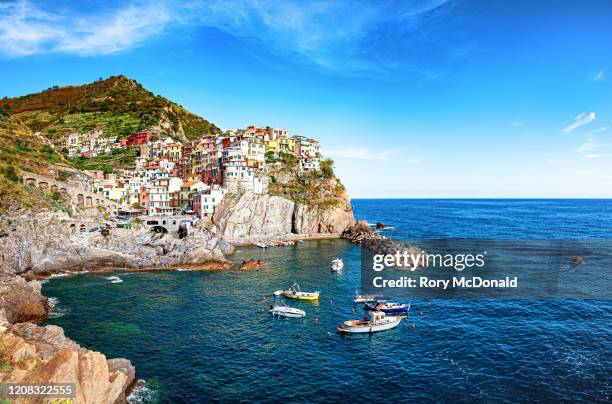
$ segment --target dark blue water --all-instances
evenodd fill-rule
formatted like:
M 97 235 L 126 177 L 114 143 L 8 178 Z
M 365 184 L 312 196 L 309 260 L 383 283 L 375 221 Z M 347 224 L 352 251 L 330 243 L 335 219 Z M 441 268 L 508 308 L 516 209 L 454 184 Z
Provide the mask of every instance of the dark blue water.
M 136 365 L 138 377 L 146 380 L 153 393 L 149 400 L 155 402 L 252 401 L 320 402 L 327 401 L 387 402 L 442 401 L 482 402 L 505 401 L 610 401 L 612 359 L 612 305 L 609 301 L 553 300 L 456 300 L 412 301 L 412 313 L 398 329 L 369 336 L 339 336 L 334 330 L 343 320 L 363 315 L 361 308 L 353 305 L 352 296 L 360 280 L 360 249 L 338 239 L 270 249 L 243 249 L 232 259 L 261 258 L 269 262 L 266 268 L 258 271 L 205 273 L 179 272 L 117 273 L 124 282 L 112 284 L 103 274 L 54 279 L 44 286 L 44 295 L 57 297 L 60 316 L 47 321 L 64 327 L 66 334 L 86 347 L 104 352 L 110 357 L 127 357 Z M 481 201 L 455 200 L 353 200 L 356 216 L 395 227 L 385 233 L 403 239 L 454 237 L 485 238 L 612 238 L 612 201 L 572 200 Z M 322 290 L 320 303 L 290 303 L 308 312 L 304 319 L 275 319 L 267 314 L 267 306 L 275 301 L 270 292 L 287 286 L 295 280 L 305 288 Z M 345 270 L 340 274 L 330 273 L 329 262 L 338 255 L 344 258 Z

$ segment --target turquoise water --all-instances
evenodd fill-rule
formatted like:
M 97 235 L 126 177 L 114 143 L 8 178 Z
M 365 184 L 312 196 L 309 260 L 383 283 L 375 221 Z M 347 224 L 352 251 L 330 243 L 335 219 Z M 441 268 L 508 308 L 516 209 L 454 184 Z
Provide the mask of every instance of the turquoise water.
M 124 282 L 111 284 L 108 275 L 89 274 L 52 280 L 44 286 L 43 294 L 57 298 L 57 315 L 47 321 L 64 327 L 66 334 L 88 348 L 102 351 L 109 357 L 127 357 L 136 366 L 138 377 L 146 380 L 152 394 L 145 402 L 186 402 L 254 400 L 267 402 L 380 401 L 550 401 L 567 400 L 610 401 L 612 303 L 605 301 L 551 300 L 456 300 L 412 301 L 411 315 L 398 329 L 373 335 L 340 336 L 335 329 L 345 319 L 363 316 L 363 310 L 351 302 L 360 280 L 360 249 L 341 240 L 326 240 L 270 249 L 242 248 L 233 259 L 262 258 L 269 263 L 258 271 L 116 273 Z M 609 213 L 612 203 L 528 201 L 511 205 L 508 201 L 461 203 L 450 201 L 352 201 L 357 216 L 395 226 L 388 232 L 399 238 L 414 239 L 445 225 L 438 232 L 453 236 L 513 237 L 524 238 L 526 234 L 566 237 L 570 231 L 609 237 L 612 230 Z M 275 299 L 270 293 L 286 287 L 295 280 L 305 289 L 323 291 L 319 303 L 289 302 L 307 312 L 304 319 L 274 319 L 266 312 Z M 346 268 L 339 275 L 328 270 L 332 258 L 343 257 Z

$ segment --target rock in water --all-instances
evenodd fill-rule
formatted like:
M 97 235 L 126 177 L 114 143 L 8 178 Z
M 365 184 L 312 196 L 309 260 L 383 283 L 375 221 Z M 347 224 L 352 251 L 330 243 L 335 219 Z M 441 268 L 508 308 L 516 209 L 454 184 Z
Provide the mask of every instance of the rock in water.
M 582 256 L 574 256 L 570 262 L 573 265 L 578 266 L 576 265 L 581 265 L 584 261 L 584 257 Z
M 387 228 L 387 226 L 381 223 L 376 223 L 375 229 L 376 228 L 378 230 Z
M 239 265 L 239 270 L 252 270 L 257 269 L 266 263 L 262 260 L 249 259 L 242 262 L 240 266 Z

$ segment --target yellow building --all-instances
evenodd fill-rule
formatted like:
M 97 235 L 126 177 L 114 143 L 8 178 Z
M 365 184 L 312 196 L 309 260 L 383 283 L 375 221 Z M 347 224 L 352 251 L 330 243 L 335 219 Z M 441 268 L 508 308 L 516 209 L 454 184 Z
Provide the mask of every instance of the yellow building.
M 269 140 L 265 142 L 265 147 L 266 153 L 269 152 L 278 153 L 280 150 L 279 146 L 278 139 L 274 139 L 276 140 Z
M 163 156 L 169 160 L 170 161 L 174 162 L 179 161 L 182 156 L 182 144 L 180 143 L 171 143 L 171 144 L 163 146 Z
M 285 137 L 281 137 L 277 139 L 277 140 L 279 144 L 279 148 L 280 152 L 285 153 L 296 154 L 296 140 L 292 138 Z

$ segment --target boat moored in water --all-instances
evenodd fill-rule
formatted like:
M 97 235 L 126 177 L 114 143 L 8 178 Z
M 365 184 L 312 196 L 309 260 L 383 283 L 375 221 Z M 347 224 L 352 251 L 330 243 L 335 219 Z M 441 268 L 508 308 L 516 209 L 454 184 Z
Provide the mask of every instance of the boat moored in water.
M 388 316 L 382 311 L 370 312 L 371 318 L 367 318 L 362 320 L 351 320 L 345 321 L 342 325 L 337 328 L 340 333 L 353 334 L 366 334 L 389 330 L 398 326 L 405 317 L 406 316 Z
M 410 304 L 402 304 L 389 302 L 385 303 L 379 302 L 375 304 L 370 304 L 366 303 L 364 309 L 371 312 L 381 311 L 387 314 L 398 314 L 407 313 L 410 308 Z
M 299 309 L 286 306 L 272 306 L 271 304 L 270 308 L 269 313 L 275 316 L 279 316 L 291 318 L 300 318 L 306 315 L 305 311 Z
M 357 293 L 359 292 L 355 291 L 354 300 L 355 303 L 366 303 L 373 302 L 377 301 L 377 297 L 372 295 L 362 294 L 364 295 Z
M 331 267 L 332 271 L 338 271 L 342 269 L 344 265 L 342 259 L 338 258 L 337 258 L 332 261 L 332 265 Z
M 286 298 L 302 300 L 318 300 L 320 295 L 320 291 L 308 292 L 301 291 L 300 286 L 295 282 L 288 290 L 283 292 L 283 294 Z

